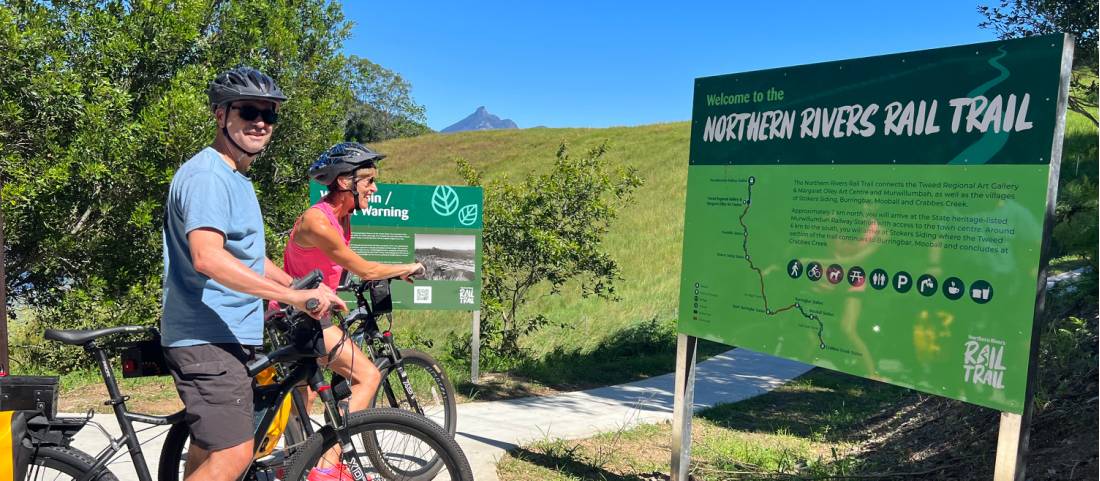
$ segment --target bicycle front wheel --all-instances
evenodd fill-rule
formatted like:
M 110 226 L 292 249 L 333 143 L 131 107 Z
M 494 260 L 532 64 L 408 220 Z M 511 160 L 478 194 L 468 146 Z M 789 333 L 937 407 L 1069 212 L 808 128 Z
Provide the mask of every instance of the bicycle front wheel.
M 352 453 L 361 467 L 369 473 L 379 473 L 383 479 L 394 481 L 408 481 L 428 479 L 447 481 L 473 481 L 473 475 L 468 461 L 455 440 L 437 425 L 411 412 L 390 408 L 377 408 L 351 413 L 345 421 L 345 436 L 351 440 L 354 449 Z M 324 429 L 309 438 L 290 460 L 286 480 L 306 480 L 312 470 L 340 469 L 328 464 L 323 455 L 338 443 L 338 436 L 330 429 Z M 388 441 L 379 447 L 386 462 L 380 465 L 374 465 L 360 441 L 367 438 L 384 439 Z
M 81 451 L 69 448 L 57 447 L 40 447 L 35 454 L 27 473 L 26 481 L 53 480 L 78 480 L 83 478 L 92 468 L 95 462 L 92 457 Z M 90 478 L 94 481 L 117 481 L 116 476 L 104 467 L 98 475 Z
M 378 368 L 382 375 L 382 380 L 376 395 L 369 407 L 390 407 L 415 412 L 443 427 L 452 437 L 456 431 L 457 419 L 456 398 L 454 386 L 436 360 L 426 353 L 412 349 L 400 349 L 401 361 L 399 366 L 392 365 L 387 357 L 378 360 Z M 401 375 L 402 370 L 407 377 L 408 385 L 402 382 Z M 418 409 L 414 409 L 414 400 Z

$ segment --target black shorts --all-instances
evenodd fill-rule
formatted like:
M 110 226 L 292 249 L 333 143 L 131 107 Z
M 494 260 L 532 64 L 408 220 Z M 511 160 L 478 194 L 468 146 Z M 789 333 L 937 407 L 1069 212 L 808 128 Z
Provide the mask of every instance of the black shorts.
M 164 347 L 165 356 L 179 395 L 185 406 L 185 420 L 190 427 L 192 443 L 201 448 L 210 451 L 226 449 L 253 439 L 254 432 L 252 383 L 245 366 L 256 353 L 256 347 L 236 344 L 205 344 L 185 347 Z

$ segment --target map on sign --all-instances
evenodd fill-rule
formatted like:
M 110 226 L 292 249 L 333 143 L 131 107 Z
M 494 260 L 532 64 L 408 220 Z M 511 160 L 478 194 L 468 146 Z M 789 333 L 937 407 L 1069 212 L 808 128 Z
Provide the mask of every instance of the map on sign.
M 749 235 L 749 229 L 744 220 L 752 204 L 752 187 L 755 183 L 755 177 L 746 178 L 747 192 L 744 203 L 745 207 L 738 219 L 743 229 L 743 241 L 742 246 L 744 254 L 744 258 L 748 263 L 749 268 L 760 277 L 760 296 L 763 302 L 764 312 L 766 316 L 775 316 L 791 310 L 796 310 L 803 318 L 817 322 L 817 334 L 819 345 L 823 350 L 825 346 L 823 335 L 824 326 L 817 314 L 812 314 L 803 309 L 801 303 L 796 301 L 782 307 L 774 308 L 769 305 L 764 280 L 763 271 L 752 262 L 748 247 Z M 804 268 L 799 260 L 793 260 L 788 264 L 787 269 L 791 277 L 796 278 L 801 275 Z M 822 273 L 820 264 L 813 263 L 811 267 L 811 271 L 808 275 L 820 278 Z M 838 279 L 840 274 L 830 270 L 829 279 Z
M 1064 119 L 1063 36 L 1048 36 L 696 79 L 684 233 L 679 332 L 1012 412 L 1023 410 L 1045 220 Z

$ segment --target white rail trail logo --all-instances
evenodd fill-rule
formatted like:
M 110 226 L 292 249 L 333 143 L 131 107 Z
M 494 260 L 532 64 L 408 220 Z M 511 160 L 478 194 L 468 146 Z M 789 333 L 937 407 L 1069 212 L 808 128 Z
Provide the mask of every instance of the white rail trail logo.
M 459 304 L 474 304 L 474 293 L 472 287 L 461 287 L 459 290 Z
M 1003 340 L 973 336 L 968 336 L 969 340 L 965 343 L 964 364 L 964 381 L 979 385 L 986 385 L 999 390 L 1005 389 L 1003 384 L 1005 368 L 1003 362 L 1005 344 Z

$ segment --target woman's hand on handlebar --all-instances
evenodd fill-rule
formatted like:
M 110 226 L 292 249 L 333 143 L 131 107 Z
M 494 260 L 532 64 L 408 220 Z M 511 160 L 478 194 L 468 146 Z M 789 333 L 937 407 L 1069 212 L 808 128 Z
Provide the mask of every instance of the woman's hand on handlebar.
M 418 263 L 407 264 L 406 266 L 408 269 L 402 274 L 398 276 L 406 282 L 413 283 L 414 281 L 412 277 L 415 276 L 421 276 L 425 273 L 425 269 L 422 264 L 417 262 Z

